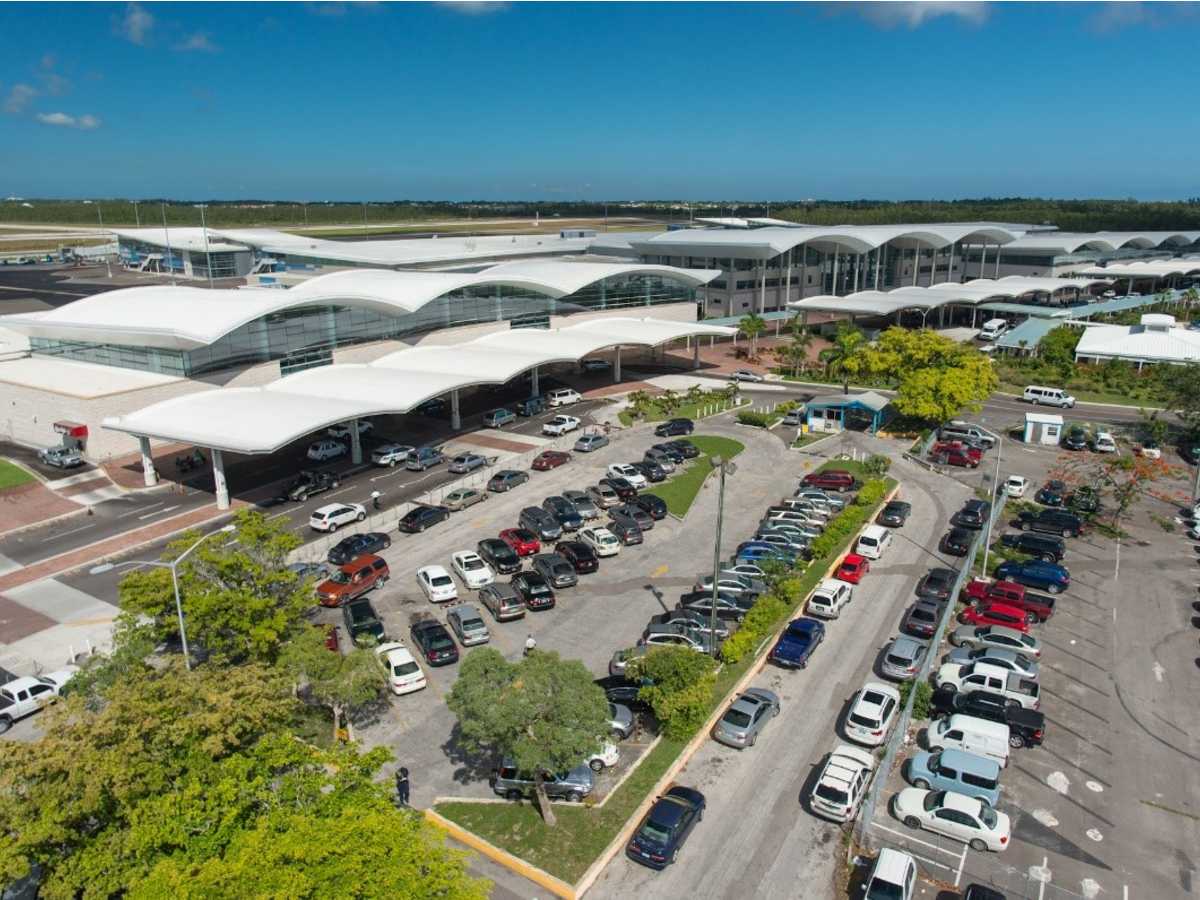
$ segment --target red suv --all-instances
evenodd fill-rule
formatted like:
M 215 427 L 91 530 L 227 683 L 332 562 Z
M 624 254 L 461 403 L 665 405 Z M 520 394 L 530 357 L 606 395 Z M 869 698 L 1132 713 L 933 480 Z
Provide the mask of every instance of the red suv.
M 966 451 L 953 448 L 940 449 L 930 453 L 931 460 L 937 464 L 968 468 L 976 468 L 979 464 L 979 460 L 973 457 Z
M 802 482 L 803 485 L 828 490 L 842 492 L 853 490 L 855 486 L 855 479 L 849 472 L 842 470 L 827 470 L 809 474 L 805 476 Z
M 384 585 L 390 576 L 388 564 L 383 558 L 367 553 L 336 569 L 329 579 L 317 586 L 316 591 L 320 605 L 328 607 L 337 607 L 364 594 L 374 588 Z
M 984 602 L 975 606 L 966 608 L 960 615 L 960 621 L 965 624 L 978 625 L 997 625 L 1009 627 L 1023 633 L 1028 633 L 1029 627 L 1024 611 L 1016 607 L 1001 603 L 991 602 Z
M 943 453 L 956 452 L 960 454 L 964 454 L 972 459 L 977 463 L 982 460 L 983 452 L 981 449 L 969 447 L 965 444 L 959 441 L 941 441 L 934 444 L 931 450 L 931 455 L 936 455 Z
M 500 531 L 498 538 L 508 544 L 520 557 L 530 556 L 539 552 L 541 548 L 540 542 L 536 534 L 525 528 L 511 528 Z

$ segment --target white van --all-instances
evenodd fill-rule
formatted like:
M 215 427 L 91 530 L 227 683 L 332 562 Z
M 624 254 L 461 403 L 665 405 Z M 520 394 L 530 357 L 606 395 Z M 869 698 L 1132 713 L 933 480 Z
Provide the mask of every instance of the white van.
M 546 405 L 551 408 L 555 408 L 579 402 L 583 399 L 579 393 L 571 389 L 564 388 L 550 391 L 546 396 Z
M 1027 386 L 1024 390 L 1023 399 L 1035 405 L 1044 405 L 1057 406 L 1061 408 L 1073 408 L 1077 400 L 1063 389 L 1040 386 Z
M 948 748 L 961 750 L 995 760 L 1002 766 L 1007 766 L 1009 754 L 1009 729 L 1007 725 L 989 721 L 963 714 L 955 714 L 932 723 L 926 730 L 927 743 L 930 750 Z
M 983 325 L 978 337 L 981 341 L 992 341 L 997 339 L 1008 331 L 1008 321 L 997 318 L 986 321 Z
M 873 560 L 879 559 L 891 542 L 892 533 L 890 529 L 876 525 L 869 525 L 862 533 L 856 545 L 855 553 Z

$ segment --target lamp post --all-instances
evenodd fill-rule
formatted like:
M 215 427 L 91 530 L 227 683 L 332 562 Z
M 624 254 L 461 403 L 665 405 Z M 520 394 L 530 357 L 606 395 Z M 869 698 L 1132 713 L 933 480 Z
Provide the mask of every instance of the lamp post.
M 712 588 L 710 600 L 710 639 L 714 659 L 717 655 L 716 632 L 718 593 L 718 584 L 721 561 L 721 548 L 726 474 L 736 474 L 736 465 L 715 454 L 710 460 L 712 467 L 719 469 L 720 474 L 718 498 L 718 507 L 716 521 Z
M 205 214 L 207 204 L 196 204 L 200 210 L 202 222 L 202 230 L 205 250 L 206 262 L 206 268 L 210 289 L 213 289 L 213 278 L 211 268 L 211 254 L 209 248 L 209 243 L 207 234 Z
M 140 227 L 140 216 L 137 201 L 131 201 L 134 208 L 135 215 L 135 219 L 136 227 Z
M 175 283 L 172 253 L 167 222 L 167 218 L 165 212 L 165 201 L 161 201 L 160 204 L 166 247 L 166 264 L 172 286 Z
M 122 567 L 136 567 L 147 566 L 170 569 L 180 631 L 182 650 L 186 668 L 190 671 L 190 655 L 186 635 L 185 623 L 177 574 L 178 565 L 207 539 L 219 534 L 234 532 L 237 526 L 230 524 L 201 537 L 172 562 L 131 560 L 118 563 L 105 563 L 90 569 L 90 574 L 97 575 Z
M 987 565 L 992 533 L 992 522 L 994 518 L 994 508 L 999 484 L 1000 462 L 1002 451 L 1002 444 L 1003 440 L 1001 435 L 988 429 L 979 424 L 980 430 L 996 439 L 997 443 L 993 482 L 991 493 L 991 506 L 988 512 L 988 519 L 986 531 L 983 564 L 983 576 L 986 577 L 988 573 Z

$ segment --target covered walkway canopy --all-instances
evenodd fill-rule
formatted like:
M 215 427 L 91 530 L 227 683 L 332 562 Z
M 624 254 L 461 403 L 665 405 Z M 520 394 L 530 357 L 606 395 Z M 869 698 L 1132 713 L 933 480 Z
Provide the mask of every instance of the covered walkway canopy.
M 1200 231 L 1179 232 L 1161 231 L 1102 232 L 1091 233 L 1047 232 L 1028 234 L 1012 242 L 1005 247 L 1005 252 L 1039 252 L 1057 255 L 1069 255 L 1082 250 L 1113 252 L 1123 248 L 1149 249 L 1163 246 L 1180 247 L 1189 245 L 1200 239 Z
M 1200 258 L 1174 258 L 1109 264 L 1103 267 L 1096 267 L 1085 270 L 1080 274 L 1092 277 L 1108 278 L 1157 279 L 1200 274 Z

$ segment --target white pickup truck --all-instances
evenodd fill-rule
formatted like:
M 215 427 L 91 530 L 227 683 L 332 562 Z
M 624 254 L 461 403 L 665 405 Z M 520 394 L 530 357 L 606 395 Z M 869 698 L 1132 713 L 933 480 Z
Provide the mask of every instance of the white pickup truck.
M 559 414 L 555 416 L 550 420 L 543 424 L 542 433 L 546 435 L 560 436 L 574 430 L 580 428 L 581 420 L 573 416 Z
M 73 666 L 37 677 L 20 677 L 0 686 L 0 734 L 8 731 L 16 721 L 42 709 L 57 698 L 65 685 L 77 672 L 79 668 Z

